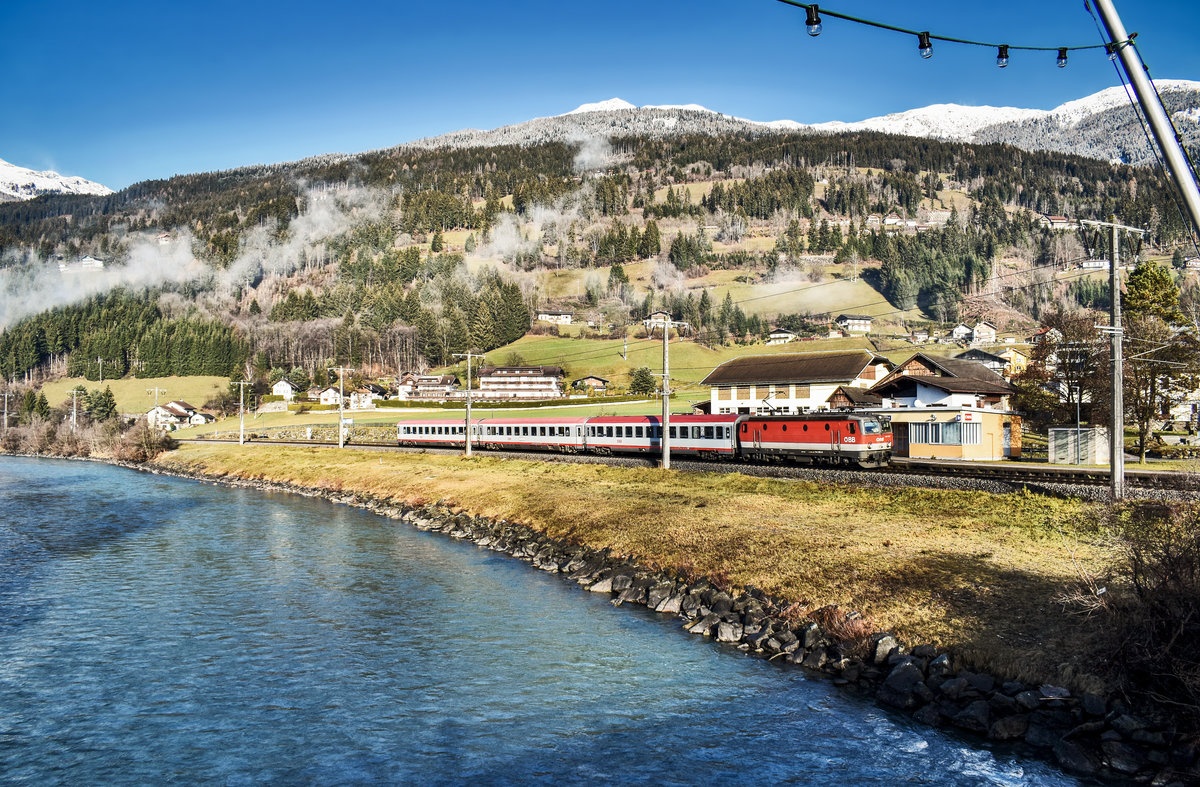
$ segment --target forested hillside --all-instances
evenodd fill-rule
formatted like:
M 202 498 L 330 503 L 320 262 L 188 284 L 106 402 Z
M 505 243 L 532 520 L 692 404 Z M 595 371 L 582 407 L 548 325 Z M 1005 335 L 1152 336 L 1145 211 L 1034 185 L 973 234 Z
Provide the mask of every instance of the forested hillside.
M 982 297 L 1017 320 L 1064 298 L 1092 306 L 1098 296 L 1084 283 L 1056 288 L 1054 274 L 1090 255 L 1104 255 L 1103 240 L 1045 228 L 1043 215 L 1119 220 L 1149 229 L 1146 249 L 1170 254 L 1187 236 L 1163 176 L 1151 170 L 1006 146 L 941 142 L 867 132 L 843 135 L 725 133 L 459 149 L 406 148 L 149 181 L 105 197 L 61 196 L 0 205 L 0 252 L 6 277 L 6 305 L 43 290 L 74 302 L 25 320 L 4 318 L 0 360 L 6 378 L 66 373 L 96 375 L 104 358 L 107 374 L 260 374 L 273 367 L 351 365 L 376 373 L 452 364 L 456 353 L 502 347 L 530 331 L 537 309 L 562 308 L 587 318 L 598 333 L 624 331 L 655 308 L 666 308 L 693 327 L 692 338 L 709 343 L 755 341 L 775 323 L 818 331 L 829 317 L 830 301 L 799 294 L 782 309 L 775 293 L 801 292 L 826 283 L 869 283 L 881 301 L 874 311 L 897 331 L 914 321 L 935 324 L 957 320 Z M 99 273 L 73 273 L 71 265 L 85 254 L 105 261 Z M 126 287 L 120 294 L 100 295 L 109 279 Z

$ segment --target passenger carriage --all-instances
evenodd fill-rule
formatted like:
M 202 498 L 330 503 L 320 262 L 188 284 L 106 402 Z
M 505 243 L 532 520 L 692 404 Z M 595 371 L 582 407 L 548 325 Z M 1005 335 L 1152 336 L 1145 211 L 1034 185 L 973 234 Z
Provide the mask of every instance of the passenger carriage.
M 401 446 L 465 447 L 465 418 L 457 419 L 437 419 L 402 421 L 397 424 L 397 443 Z M 479 419 L 472 420 L 473 426 L 479 424 Z
M 559 417 L 555 418 L 521 418 L 481 419 L 475 439 L 478 445 L 491 449 L 547 450 L 572 453 L 583 450 L 585 444 L 584 425 L 588 419 L 581 417 Z
M 637 453 L 656 454 L 662 451 L 662 419 L 658 416 L 601 416 L 587 419 L 586 441 L 588 451 L 596 453 Z M 677 415 L 669 418 L 668 435 L 672 454 L 699 456 L 710 458 L 732 457 L 734 453 L 734 424 L 739 416 L 733 415 Z

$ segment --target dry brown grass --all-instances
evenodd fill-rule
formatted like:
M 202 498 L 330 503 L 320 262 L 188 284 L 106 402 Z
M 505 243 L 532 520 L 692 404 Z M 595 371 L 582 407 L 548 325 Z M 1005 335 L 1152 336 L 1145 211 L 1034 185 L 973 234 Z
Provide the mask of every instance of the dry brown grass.
M 675 474 L 656 470 L 475 458 L 270 446 L 188 445 L 157 460 L 160 465 L 346 491 L 363 491 L 413 504 L 437 501 L 478 514 L 528 523 L 552 534 L 637 557 L 644 564 L 725 580 L 737 586 L 753 585 L 814 610 L 829 605 L 860 612 L 871 627 L 893 631 L 910 645 L 929 642 L 948 647 L 978 667 L 1006 676 L 1097 688 L 1088 668 L 1088 646 L 1097 623 L 1064 614 L 1056 601 L 1077 579 L 1076 564 L 1100 574 L 1107 556 L 1099 541 L 1071 531 L 1083 508 L 1076 503 L 1033 496 L 897 489 L 838 487 L 726 474 Z

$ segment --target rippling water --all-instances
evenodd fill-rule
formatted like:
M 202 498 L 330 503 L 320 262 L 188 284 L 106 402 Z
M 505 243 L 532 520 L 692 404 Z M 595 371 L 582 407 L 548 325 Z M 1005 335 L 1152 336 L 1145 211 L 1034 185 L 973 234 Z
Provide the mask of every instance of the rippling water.
M 509 558 L 326 501 L 221 488 L 95 464 L 3 458 L 0 469 L 0 783 L 308 783 L 601 783 L 1072 784 L 1045 764 L 981 750 L 840 693 L 829 684 L 698 639 L 649 611 L 623 608 Z

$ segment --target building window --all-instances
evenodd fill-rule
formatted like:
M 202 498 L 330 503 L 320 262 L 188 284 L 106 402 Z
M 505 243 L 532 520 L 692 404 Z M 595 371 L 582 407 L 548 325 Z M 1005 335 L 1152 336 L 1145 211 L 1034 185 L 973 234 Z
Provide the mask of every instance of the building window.
M 811 386 L 807 384 L 795 385 L 795 393 L 794 398 L 810 398 L 811 394 Z
M 718 388 L 716 398 L 719 400 L 731 400 L 733 397 L 733 390 L 730 388 Z

